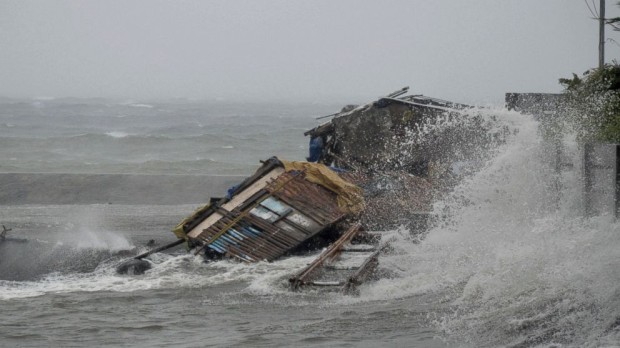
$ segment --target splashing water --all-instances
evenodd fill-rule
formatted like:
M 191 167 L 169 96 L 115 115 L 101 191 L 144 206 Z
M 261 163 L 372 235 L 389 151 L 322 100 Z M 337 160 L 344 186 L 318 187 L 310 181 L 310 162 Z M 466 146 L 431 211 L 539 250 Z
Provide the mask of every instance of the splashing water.
M 385 279 L 364 289 L 361 296 L 368 299 L 404 298 L 433 293 L 439 301 L 448 304 L 447 310 L 429 315 L 435 324 L 452 339 L 478 346 L 551 346 L 555 345 L 586 346 L 617 344 L 620 340 L 620 225 L 611 216 L 601 216 L 588 219 L 582 216 L 579 168 L 579 161 L 574 140 L 565 144 L 566 153 L 573 154 L 574 169 L 560 174 L 560 186 L 554 180 L 553 170 L 545 159 L 545 144 L 539 135 L 538 124 L 531 117 L 502 110 L 499 121 L 517 130 L 507 142 L 495 150 L 494 156 L 477 173 L 460 183 L 451 194 L 435 206 L 436 213 L 445 214 L 445 219 L 432 228 L 420 244 L 413 244 L 396 232 L 395 252 L 380 259 L 382 267 L 395 270 L 395 279 Z M 553 196 L 559 199 L 553 205 Z
M 101 230 L 93 230 L 89 228 L 80 229 L 80 239 L 77 240 L 76 248 L 85 249 L 103 249 L 111 251 L 129 250 L 135 246 L 124 236 L 116 232 Z
M 306 265 L 314 256 L 288 258 L 271 263 L 261 262 L 254 264 L 246 264 L 233 261 L 223 261 L 206 264 L 202 257 L 189 254 L 177 255 L 153 254 L 155 267 L 140 276 L 118 275 L 115 269 L 119 261 L 118 257 L 101 262 L 94 271 L 86 273 L 71 273 L 65 274 L 51 273 L 42 278 L 35 281 L 10 281 L 0 280 L 0 300 L 6 300 L 33 297 L 48 294 L 56 294 L 78 292 L 98 292 L 102 291 L 127 292 L 162 289 L 186 289 L 219 286 L 230 283 L 235 283 L 245 288 L 244 292 L 256 295 L 268 295 L 272 296 L 276 293 L 281 296 L 292 295 L 286 286 L 286 281 L 291 269 L 298 269 Z
M 497 129 L 506 126 L 514 130 L 507 143 L 479 155 L 484 166 L 455 187 L 451 194 L 436 204 L 436 212 L 444 217 L 419 244 L 414 244 L 406 231 L 392 231 L 394 251 L 380 259 L 381 267 L 393 270 L 393 277 L 362 286 L 360 298 L 335 296 L 307 301 L 304 294 L 288 292 L 285 278 L 311 260 L 311 256 L 250 265 L 228 262 L 205 264 L 193 255 L 171 256 L 157 254 L 156 266 L 141 277 L 120 276 L 114 272 L 115 260 L 96 264 L 90 272 L 45 273 L 43 279 L 0 281 L 0 301 L 66 293 L 93 293 L 92 298 L 99 297 L 102 292 L 128 292 L 148 290 L 167 290 L 216 288 L 226 296 L 232 291 L 240 291 L 244 296 L 234 297 L 253 301 L 272 296 L 276 301 L 285 300 L 296 305 L 333 307 L 368 302 L 382 312 L 384 303 L 410 304 L 410 313 L 428 307 L 427 320 L 445 333 L 448 340 L 471 346 L 594 346 L 617 345 L 619 341 L 620 273 L 617 266 L 620 260 L 620 225 L 608 216 L 582 218 L 578 151 L 575 142 L 569 139 L 564 143 L 566 153 L 573 156 L 574 169 L 562 171 L 559 179 L 547 161 L 547 149 L 539 135 L 537 122 L 526 116 L 506 111 L 479 111 L 485 119 L 498 115 Z M 125 237 L 104 227 L 100 216 L 85 208 L 69 218 L 73 223 L 66 228 L 67 238 L 61 238 L 67 245 L 79 232 L 81 245 L 72 245 L 75 249 L 122 250 L 131 246 Z M 394 325 L 407 320 L 396 311 L 388 311 L 386 316 L 395 316 Z M 202 301 L 218 304 L 221 299 L 205 297 Z M 435 131 L 430 124 L 422 130 L 429 134 Z M 410 326 L 397 334 L 409 335 Z M 322 310 L 317 320 L 326 314 Z
M 69 215 L 65 217 L 68 221 L 64 227 L 66 233 L 61 233 L 58 239 L 68 244 L 72 244 L 78 249 L 84 249 L 107 250 L 113 252 L 131 249 L 135 247 L 126 237 L 120 233 L 108 230 L 101 211 L 100 211 L 87 206 L 75 208 Z

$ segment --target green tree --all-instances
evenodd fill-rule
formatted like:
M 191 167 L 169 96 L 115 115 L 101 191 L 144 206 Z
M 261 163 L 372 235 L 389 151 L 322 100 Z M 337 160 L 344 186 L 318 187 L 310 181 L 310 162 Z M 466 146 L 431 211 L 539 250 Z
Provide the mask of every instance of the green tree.
M 606 65 L 602 68 L 588 70 L 581 78 L 574 74 L 572 78 L 566 79 L 560 79 L 560 83 L 565 87 L 567 122 L 576 132 L 581 141 L 596 141 L 620 143 L 620 65 L 614 62 Z

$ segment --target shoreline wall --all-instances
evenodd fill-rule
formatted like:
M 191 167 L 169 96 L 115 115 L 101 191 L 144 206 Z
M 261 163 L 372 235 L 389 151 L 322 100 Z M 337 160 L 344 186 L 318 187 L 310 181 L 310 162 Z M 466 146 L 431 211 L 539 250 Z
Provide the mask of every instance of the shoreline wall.
M 210 197 L 221 197 L 225 195 L 227 189 L 243 180 L 244 176 L 172 175 L 109 174 L 77 174 L 43 173 L 0 173 L 0 205 L 51 204 L 144 204 L 157 205 L 198 204 L 207 203 Z

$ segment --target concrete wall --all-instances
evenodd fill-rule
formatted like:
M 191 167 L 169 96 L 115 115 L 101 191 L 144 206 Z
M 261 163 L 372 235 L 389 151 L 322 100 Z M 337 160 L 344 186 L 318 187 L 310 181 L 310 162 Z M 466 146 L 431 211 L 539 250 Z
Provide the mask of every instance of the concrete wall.
M 242 181 L 245 177 L 239 176 L 208 176 L 186 175 L 143 175 L 121 174 L 70 174 L 2 173 L 0 177 L 0 205 L 41 204 L 95 204 L 100 203 L 127 204 L 200 204 L 208 202 L 210 197 L 214 196 L 219 197 L 225 195 L 227 188 Z

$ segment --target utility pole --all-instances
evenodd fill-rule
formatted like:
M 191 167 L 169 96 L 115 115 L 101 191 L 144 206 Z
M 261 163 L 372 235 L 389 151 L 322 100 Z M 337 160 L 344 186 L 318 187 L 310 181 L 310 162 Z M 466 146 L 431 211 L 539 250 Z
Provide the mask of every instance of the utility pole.
M 599 19 L 599 69 L 602 69 L 604 65 L 604 55 L 605 33 L 605 0 L 600 0 Z

